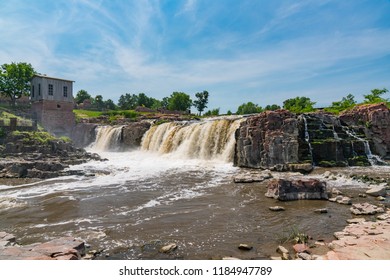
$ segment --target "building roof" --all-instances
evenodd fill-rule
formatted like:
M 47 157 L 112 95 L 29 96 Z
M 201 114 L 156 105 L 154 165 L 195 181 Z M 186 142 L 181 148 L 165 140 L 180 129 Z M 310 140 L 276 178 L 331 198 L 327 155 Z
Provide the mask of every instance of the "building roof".
M 34 78 L 35 77 L 39 77 L 44 78 L 57 80 L 71 82 L 76 82 L 72 80 L 64 79 L 60 78 L 52 77 L 42 74 L 36 74 L 32 77 Z

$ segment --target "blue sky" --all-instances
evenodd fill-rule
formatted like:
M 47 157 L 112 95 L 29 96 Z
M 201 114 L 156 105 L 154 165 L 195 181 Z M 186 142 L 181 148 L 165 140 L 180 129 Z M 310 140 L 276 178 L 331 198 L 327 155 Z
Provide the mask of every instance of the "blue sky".
M 281 105 L 284 100 L 298 96 L 306 96 L 317 102 L 317 106 L 327 106 L 350 93 L 354 94 L 359 102 L 372 88 L 390 88 L 390 0 L 295 0 L 108 0 L 104 1 L 80 0 L 34 0 L 0 0 L 0 64 L 14 62 L 27 62 L 32 64 L 36 71 L 47 75 L 76 81 L 74 93 L 83 88 L 94 96 L 100 94 L 117 102 L 119 96 L 125 93 L 144 93 L 159 100 L 175 91 L 183 91 L 193 98 L 196 92 L 206 90 L 210 93 L 208 109 L 220 108 L 222 114 L 228 110 L 235 112 L 240 104 L 251 101 L 261 106 L 269 104 Z

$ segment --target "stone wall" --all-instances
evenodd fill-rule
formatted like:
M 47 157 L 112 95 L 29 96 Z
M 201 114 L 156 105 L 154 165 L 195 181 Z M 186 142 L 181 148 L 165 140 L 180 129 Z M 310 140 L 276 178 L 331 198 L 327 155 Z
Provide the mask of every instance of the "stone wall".
M 73 112 L 73 103 L 64 101 L 56 101 L 40 100 L 42 101 L 32 102 L 32 111 L 35 115 L 38 122 L 48 131 L 58 136 L 70 136 L 75 125 L 75 116 Z

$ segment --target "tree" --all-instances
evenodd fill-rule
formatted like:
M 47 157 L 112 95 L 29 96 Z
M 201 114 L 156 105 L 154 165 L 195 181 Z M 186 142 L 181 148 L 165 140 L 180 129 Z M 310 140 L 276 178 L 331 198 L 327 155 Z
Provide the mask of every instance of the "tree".
M 98 110 L 102 110 L 104 107 L 104 103 L 102 95 L 97 95 L 94 99 L 94 104 Z
M 118 101 L 118 105 L 122 110 L 126 110 L 135 109 L 138 104 L 138 99 L 136 95 L 127 93 L 125 95 L 121 95 Z
M 237 112 L 238 115 L 243 115 L 248 114 L 259 113 L 263 111 L 262 107 L 258 106 L 259 105 L 252 103 L 254 102 L 247 102 L 249 103 L 244 103 L 238 107 Z
M 339 112 L 352 108 L 356 105 L 355 97 L 351 94 L 349 94 L 345 97 L 343 97 L 341 101 L 332 102 L 332 105 L 328 108 L 326 108 L 326 112 L 327 111 L 338 114 Z
M 193 104 L 197 109 L 199 112 L 200 117 L 202 113 L 207 106 L 209 94 L 207 91 L 202 91 L 204 92 L 199 92 L 195 94 L 197 100 L 194 101 Z
M 92 97 L 86 90 L 80 89 L 82 90 L 79 90 L 75 97 L 75 100 L 77 104 L 80 104 L 83 103 L 85 100 L 90 99 L 91 101 Z
M 288 99 L 283 102 L 283 108 L 290 111 L 294 113 L 301 113 L 314 111 L 313 105 L 314 107 L 315 103 L 316 102 L 312 102 L 309 97 L 298 97 L 294 98 Z
M 117 107 L 114 102 L 110 99 L 109 99 L 105 101 L 104 102 L 104 108 L 110 110 L 116 110 Z
M 215 108 L 217 109 L 213 109 L 208 111 L 204 113 L 204 116 L 219 116 L 220 112 L 220 108 Z
M 384 102 L 386 103 L 390 101 L 381 97 L 382 95 L 388 92 L 389 91 L 385 88 L 382 89 L 375 89 L 371 90 L 371 94 L 363 95 L 365 99 L 364 102 L 365 103 L 371 103 L 369 104 L 375 103 L 379 103 Z
M 273 105 L 267 105 L 264 109 L 264 111 L 274 111 L 280 109 L 280 106 L 275 104 L 271 104 Z
M 137 105 L 140 106 L 149 108 L 153 108 L 152 107 L 154 103 L 154 98 L 152 98 L 148 97 L 145 93 L 139 93 L 137 97 Z
M 168 104 L 167 108 L 170 110 L 187 111 L 189 111 L 191 107 L 192 103 L 190 96 L 182 92 L 173 92 L 169 98 L 168 100 Z
M 13 63 L 9 64 L 3 64 L 0 69 L 0 92 L 1 94 L 10 98 L 13 106 L 15 106 L 17 99 L 24 95 L 28 96 L 30 93 L 30 89 L 31 85 L 30 83 L 32 78 L 36 73 L 32 65 L 24 62 L 17 63 Z
M 169 104 L 169 97 L 164 97 L 161 102 L 161 107 L 165 109 L 167 109 Z

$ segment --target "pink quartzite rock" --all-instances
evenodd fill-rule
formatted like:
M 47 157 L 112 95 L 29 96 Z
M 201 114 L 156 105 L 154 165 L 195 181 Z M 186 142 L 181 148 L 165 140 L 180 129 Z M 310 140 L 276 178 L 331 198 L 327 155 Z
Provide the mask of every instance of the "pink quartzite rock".
M 325 182 L 314 179 L 302 180 L 292 180 L 292 181 L 281 179 L 277 179 L 269 182 L 268 187 L 267 193 L 265 195 L 268 197 L 277 199 L 282 201 L 297 200 L 308 199 L 312 200 L 317 199 L 328 199 L 328 195 L 326 186 Z

